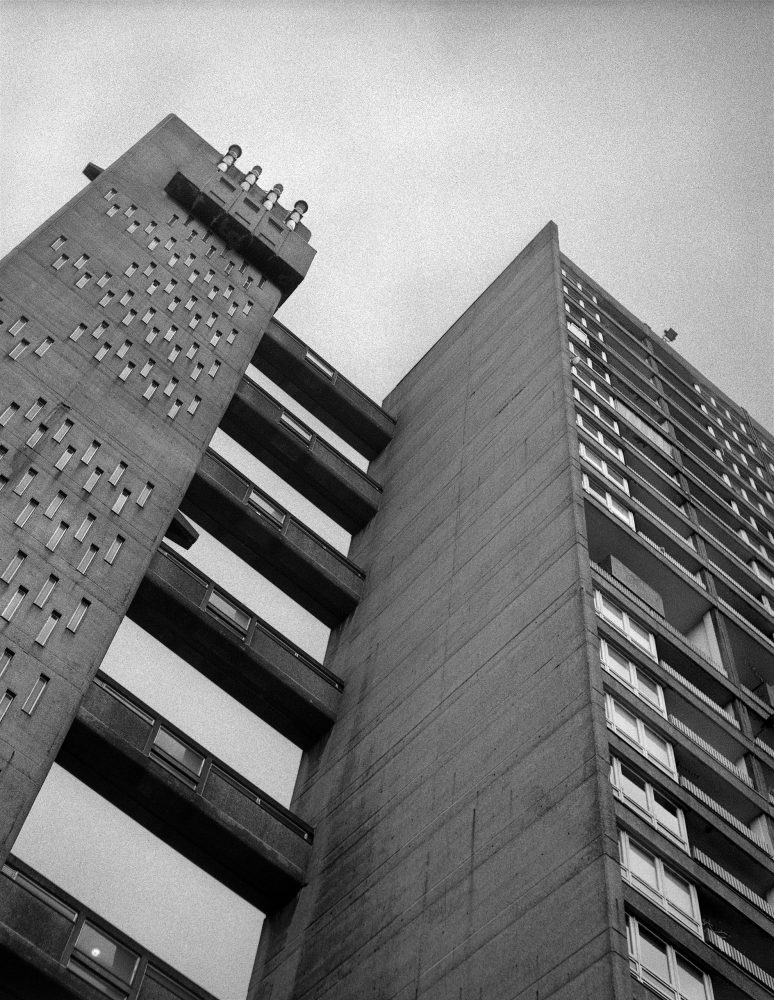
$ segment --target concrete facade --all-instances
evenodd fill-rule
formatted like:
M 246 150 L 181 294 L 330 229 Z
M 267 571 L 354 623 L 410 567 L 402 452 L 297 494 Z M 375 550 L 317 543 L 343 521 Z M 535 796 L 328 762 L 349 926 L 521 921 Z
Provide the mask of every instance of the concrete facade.
M 13 842 L 54 760 L 204 870 L 266 913 L 248 1000 L 648 1000 L 766 1000 L 774 987 L 774 438 L 561 252 L 557 227 L 549 223 L 378 406 L 272 315 L 299 285 L 314 256 L 299 201 L 291 212 L 234 165 L 238 146 L 223 155 L 171 115 L 110 168 L 87 167 L 88 187 L 0 264 L 0 861 L 0 990 L 11 996 L 207 1000 L 207 993 L 13 855 Z M 98 667 L 125 615 L 304 751 L 293 800 L 286 809 Z M 189 546 L 197 535 L 186 514 L 333 630 L 324 664 L 317 661 L 162 540 Z M 345 558 L 241 471 L 207 447 L 219 427 L 354 536 Z M 250 362 L 372 463 L 361 470 L 245 374 Z

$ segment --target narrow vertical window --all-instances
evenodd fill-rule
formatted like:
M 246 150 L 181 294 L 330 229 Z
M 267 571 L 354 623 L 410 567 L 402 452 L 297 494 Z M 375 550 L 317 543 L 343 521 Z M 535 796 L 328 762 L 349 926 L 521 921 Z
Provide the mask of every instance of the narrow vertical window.
M 32 499 L 27 503 L 14 522 L 18 526 L 23 527 L 27 522 L 32 514 L 39 505 L 37 500 Z
M 110 352 L 111 346 L 109 342 L 105 342 L 96 350 L 94 357 L 97 362 L 101 362 L 107 355 Z
M 174 345 L 171 350 L 168 356 L 168 360 L 173 364 L 181 353 L 181 349 L 179 345 Z
M 60 270 L 69 259 L 68 255 L 62 254 L 53 262 L 52 267 L 56 270 Z
M 27 317 L 21 316 L 9 329 L 9 333 L 12 337 L 16 337 L 27 324 L 29 321 Z
M 169 410 L 167 415 L 172 419 L 174 419 L 178 413 L 182 406 L 182 401 L 176 398 Z
M 28 421 L 32 421 L 41 411 L 46 405 L 46 400 L 42 397 L 37 399 L 35 403 L 32 404 L 24 416 Z
M 1 614 L 6 621 L 11 621 L 14 615 L 22 603 L 28 592 L 27 588 L 19 586 L 6 604 Z
M 130 277 L 135 273 L 139 265 L 135 262 L 131 262 L 125 270 L 124 273 L 125 276 Z
M 166 332 L 163 339 L 166 341 L 172 340 L 179 330 L 173 323 Z
M 115 295 L 112 291 L 108 290 L 99 300 L 99 305 L 105 308 L 110 305 Z
M 134 363 L 128 362 L 122 371 L 119 375 L 119 380 L 126 381 L 131 374 L 135 367 Z
M 26 442 L 27 446 L 34 448 L 40 441 L 48 430 L 47 425 L 41 423 L 30 435 Z
M 74 535 L 77 541 L 82 541 L 86 536 L 96 520 L 96 516 L 91 513 L 87 513 L 84 519 Z
M 178 380 L 172 377 L 165 388 L 164 393 L 165 396 L 171 396 L 178 384 Z
M 194 367 L 190 374 L 190 378 L 196 382 L 204 369 L 204 367 L 201 363 L 197 363 Z
M 94 439 L 84 452 L 81 461 L 83 464 L 88 465 L 95 456 L 101 446 L 100 442 Z
M 138 507 L 143 508 L 150 497 L 154 489 L 154 485 L 148 481 L 140 492 L 136 502 Z
M 0 578 L 5 583 L 9 583 L 18 571 L 26 559 L 26 553 L 19 551 L 11 560 Z
M 116 485 L 120 480 L 128 468 L 127 463 L 120 461 L 109 478 L 110 485 Z
M 0 415 L 0 426 L 6 426 L 11 419 L 19 410 L 19 405 L 15 403 L 10 403 Z
M 156 338 L 160 332 L 159 328 L 151 327 L 151 328 L 146 335 L 145 342 L 149 344 L 153 342 Z
M 98 339 L 106 332 L 109 326 L 108 322 L 102 321 L 96 326 L 92 332 L 92 338 Z
M 69 339 L 73 341 L 78 341 L 82 335 L 86 332 L 87 326 L 83 323 L 79 323 L 73 330 L 69 336 Z
M 214 361 L 209 370 L 208 373 L 209 376 L 214 378 L 216 375 L 220 367 L 220 361 Z
M 103 474 L 103 470 L 97 467 L 89 474 L 83 488 L 86 493 L 91 493 L 99 481 Z
M 46 548 L 52 551 L 55 550 L 68 530 L 69 526 L 66 522 L 61 521 L 52 534 L 49 540 L 46 544 Z
M 53 498 L 44 512 L 44 516 L 50 519 L 54 516 L 59 509 L 66 498 L 66 494 L 60 490 L 54 498 Z
M 59 581 L 58 577 L 54 575 L 50 575 L 47 580 L 43 584 L 34 601 L 34 605 L 41 608 L 44 607 L 51 595 L 56 585 Z
M 137 310 L 130 309 L 126 314 L 121 321 L 123 325 L 127 326 L 131 324 L 137 315 Z
M 153 396 L 159 387 L 159 383 L 155 381 L 150 381 L 152 382 L 148 385 L 143 393 L 143 398 L 150 400 Z
M 121 359 L 125 357 L 132 345 L 132 342 L 126 339 L 121 346 L 117 349 L 116 356 Z
M 0 720 L 1 722 L 16 697 L 14 692 L 7 690 L 0 699 Z
M 104 558 L 105 562 L 111 565 L 113 564 L 125 541 L 124 537 L 118 534 L 111 544 Z
M 109 272 L 104 272 L 97 281 L 97 286 L 102 288 L 111 280 L 112 276 Z
M 195 356 L 199 348 L 198 343 L 194 342 L 189 348 L 186 353 L 186 358 L 192 360 Z
M 54 250 L 59 250 L 64 244 L 67 240 L 66 236 L 61 235 L 49 246 Z
M 55 343 L 52 337 L 48 337 L 35 349 L 34 354 L 37 356 L 42 357 L 50 348 Z
M 90 544 L 78 565 L 78 571 L 83 574 L 86 574 L 91 563 L 99 551 L 99 547 L 94 544 Z
M 104 199 L 110 201 L 114 199 L 118 192 L 115 188 L 110 188 L 103 196 Z
M 116 499 L 111 509 L 115 514 L 120 514 L 129 498 L 132 492 L 124 488 Z
M 74 285 L 78 288 L 83 288 L 92 279 L 92 275 L 88 272 L 84 272 L 77 280 Z
M 66 435 L 72 428 L 74 425 L 72 421 L 68 419 L 65 419 L 60 427 L 55 434 L 53 438 L 57 443 L 61 442 Z
M 13 491 L 16 495 L 23 495 L 26 490 L 38 475 L 37 470 L 30 468 L 23 474 Z
M 83 268 L 90 258 L 87 254 L 82 254 L 74 261 L 73 265 L 75 269 L 79 270 Z
M 9 357 L 14 360 L 17 360 L 26 350 L 30 346 L 30 342 L 22 338 L 9 353 Z
M 195 414 L 201 402 L 201 397 L 194 396 L 189 405 L 186 411 L 191 415 Z
M 140 376 L 144 378 L 148 376 L 154 367 L 154 363 L 152 360 L 148 360 L 143 366 L 140 372 Z
M 84 598 L 80 602 L 78 606 L 74 611 L 66 627 L 70 632 L 76 632 L 88 611 L 91 605 L 90 601 Z
M 15 654 L 10 648 L 6 648 L 0 658 L 0 677 L 2 677 L 6 670 L 13 660 Z

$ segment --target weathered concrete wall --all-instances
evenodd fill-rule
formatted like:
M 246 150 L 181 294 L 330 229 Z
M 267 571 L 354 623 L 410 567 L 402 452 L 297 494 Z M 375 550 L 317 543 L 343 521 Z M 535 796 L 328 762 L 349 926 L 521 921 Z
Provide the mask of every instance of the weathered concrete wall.
M 0 617 L 0 653 L 14 654 L 0 681 L 0 698 L 8 691 L 17 696 L 0 723 L 0 861 L 4 860 L 158 544 L 278 302 L 279 291 L 253 272 L 249 311 L 237 259 L 227 271 L 230 254 L 197 223 L 186 224 L 185 212 L 164 193 L 164 186 L 181 164 L 201 175 L 216 175 L 219 154 L 174 116 L 169 116 L 0 263 L 0 414 L 16 406 L 0 429 L 0 575 L 18 551 L 28 556 L 11 582 L 0 584 L 0 614 L 19 585 L 28 591 L 10 622 Z M 32 716 L 21 708 L 40 674 L 50 682 Z M 50 573 L 59 579 L 42 608 L 32 603 Z M 91 604 L 77 632 L 65 628 L 83 598 Z M 35 640 L 52 611 L 61 615 L 44 647 Z M 29 499 L 38 504 L 24 525 L 16 521 Z M 61 520 L 67 527 L 56 548 L 48 540 Z M 117 535 L 124 541 L 113 562 L 105 559 Z M 17 491 L 29 469 L 37 475 L 21 496 Z M 88 513 L 95 519 L 86 536 L 77 533 Z M 90 493 L 84 488 L 96 468 L 103 473 Z M 99 548 L 88 567 L 81 563 L 91 544 Z M 56 465 L 69 446 L 75 451 L 65 468 Z M 154 489 L 143 505 L 137 503 L 147 482 Z M 124 489 L 130 493 L 122 510 L 113 507 Z M 202 279 L 209 267 L 217 275 L 209 286 Z M 127 466 L 118 480 L 110 480 L 121 461 Z M 64 496 L 55 514 L 49 506 L 60 492 Z M 222 293 L 211 300 L 207 292 L 217 283 Z M 99 442 L 98 452 L 87 461 L 91 442 Z M 125 380 L 120 376 L 127 362 L 135 367 Z M 229 282 L 236 286 L 228 300 L 222 294 Z M 170 406 L 180 399 L 179 413 L 171 417 Z M 67 419 L 72 424 L 61 438 L 57 435 Z M 192 294 L 199 303 L 185 308 Z
M 327 665 L 347 681 L 340 714 L 328 739 L 305 756 L 293 806 L 317 827 L 308 884 L 295 904 L 265 926 L 251 993 L 255 1000 L 352 1000 L 365 998 L 597 1000 L 631 997 L 614 829 L 607 785 L 606 740 L 594 653 L 575 438 L 572 428 L 556 227 L 550 223 L 405 378 L 384 404 L 399 419 L 393 443 L 371 469 L 385 487 L 381 511 L 353 543 L 352 558 L 368 572 L 362 605 L 333 637 Z

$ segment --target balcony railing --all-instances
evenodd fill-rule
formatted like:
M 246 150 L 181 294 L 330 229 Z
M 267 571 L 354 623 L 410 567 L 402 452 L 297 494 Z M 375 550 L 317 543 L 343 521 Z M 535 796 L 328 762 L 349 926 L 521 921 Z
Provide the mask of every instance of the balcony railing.
M 760 967 L 727 941 L 709 926 L 705 926 L 705 939 L 718 950 L 733 961 L 752 977 L 774 992 L 774 977 Z
M 679 784 L 683 787 L 740 833 L 750 840 L 763 851 L 770 856 L 774 856 L 774 851 L 763 839 L 729 811 L 683 775 L 679 775 Z
M 756 893 L 732 874 L 727 871 L 711 858 L 698 848 L 692 847 L 692 854 L 695 859 L 738 893 L 746 898 L 774 920 L 774 908 L 761 896 Z
M 774 645 L 774 635 L 770 635 L 766 633 L 753 623 L 744 615 L 736 609 L 721 597 L 717 596 L 717 600 L 724 610 L 730 613 L 736 618 L 740 620 L 762 638 L 770 645 Z
M 640 598 L 624 584 L 606 571 L 594 561 L 590 560 L 591 567 L 605 579 L 617 587 L 626 591 L 627 597 L 649 614 L 657 619 L 661 627 L 674 635 L 700 658 L 701 662 L 705 662 L 723 676 L 729 677 L 724 667 L 709 656 L 707 652 L 694 644 L 681 632 L 669 623 L 666 618 Z
M 735 728 L 740 729 L 740 724 L 733 714 L 732 710 L 722 706 L 711 698 L 703 691 L 684 677 L 674 668 L 663 660 L 660 660 L 661 667 L 687 689 L 714 711 L 723 716 L 724 719 L 732 724 Z
M 670 714 L 668 719 L 672 724 L 676 728 L 728 770 L 746 784 L 753 788 L 751 780 L 744 770 L 727 758 L 710 744 L 686 725 L 681 720 Z

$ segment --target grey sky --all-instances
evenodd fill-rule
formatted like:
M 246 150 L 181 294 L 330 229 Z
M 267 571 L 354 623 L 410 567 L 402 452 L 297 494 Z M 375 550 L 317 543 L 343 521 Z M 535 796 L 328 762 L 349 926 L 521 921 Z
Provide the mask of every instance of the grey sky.
M 280 313 L 281 320 L 374 397 L 379 400 L 551 217 L 558 223 L 562 250 L 657 332 L 671 325 L 680 332 L 676 348 L 771 429 L 774 425 L 773 254 L 774 122 L 772 111 L 774 8 L 770 3 L 403 3 L 73 2 L 0 3 L 5 58 L 0 85 L 2 254 L 83 186 L 80 169 L 90 159 L 105 166 L 171 110 L 221 150 L 237 141 L 245 152 L 239 166 L 263 165 L 263 182 L 285 184 L 285 202 L 306 199 L 317 258 L 308 277 Z M 245 968 L 233 959 L 233 935 L 202 970 L 201 955 L 191 957 L 197 915 L 182 890 L 179 913 L 188 912 L 192 928 L 172 938 L 149 928 L 143 940 L 228 1000 L 244 996 Z M 238 577 L 253 606 L 319 654 L 325 638 L 263 584 Z M 24 829 L 26 856 L 56 879 L 58 863 L 41 833 L 71 792 L 57 776 L 37 819 Z M 238 717 L 237 708 L 222 701 L 223 733 L 210 734 L 183 713 L 199 740 L 214 740 L 236 766 L 250 767 L 250 748 L 230 746 L 223 734 Z M 257 924 L 242 920 L 240 905 L 209 887 L 207 898 L 226 899 L 242 952 L 253 949 Z M 184 665 L 165 664 L 161 712 L 175 713 L 174 682 L 188 690 Z M 147 896 L 133 898 L 122 919 L 134 934 Z M 133 684 L 147 701 L 159 681 L 136 669 Z M 274 494 L 304 516 L 301 501 L 277 487 Z M 128 685 L 129 657 L 114 667 Z M 217 565 L 235 582 L 238 575 L 219 555 Z M 113 856 L 106 846 L 100 856 L 103 869 Z M 315 515 L 308 516 L 318 530 L 331 532 Z M 103 897 L 116 882 L 106 874 Z

